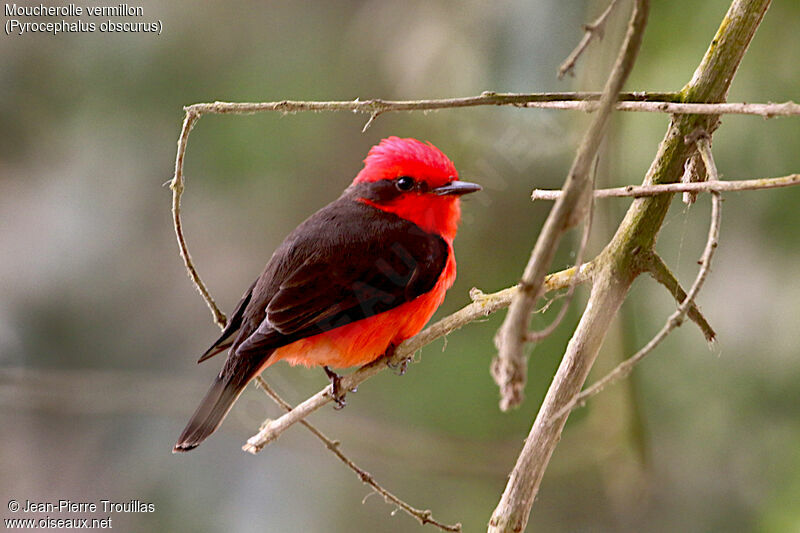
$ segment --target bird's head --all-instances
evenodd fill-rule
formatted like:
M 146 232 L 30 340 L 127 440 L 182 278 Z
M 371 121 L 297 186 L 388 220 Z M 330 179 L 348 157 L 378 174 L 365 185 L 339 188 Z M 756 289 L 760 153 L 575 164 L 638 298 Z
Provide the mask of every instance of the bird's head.
M 355 194 L 356 200 L 399 216 L 413 222 L 427 232 L 439 234 L 450 241 L 454 238 L 460 217 L 459 199 L 461 195 L 482 190 L 479 185 L 458 180 L 458 174 L 451 160 L 433 145 L 409 138 L 388 137 L 370 149 L 363 168 L 353 181 L 350 191 Z

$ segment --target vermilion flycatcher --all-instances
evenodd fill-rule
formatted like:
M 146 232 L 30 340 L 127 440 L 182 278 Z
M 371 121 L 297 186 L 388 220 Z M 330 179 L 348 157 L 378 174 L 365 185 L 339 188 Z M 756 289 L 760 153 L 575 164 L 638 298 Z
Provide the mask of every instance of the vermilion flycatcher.
M 221 336 L 200 358 L 201 362 L 227 349 L 229 354 L 224 366 L 174 446 L 174 452 L 190 451 L 215 431 L 250 380 L 276 361 L 285 360 L 294 365 L 323 366 L 333 382 L 333 393 L 337 396 L 337 376 L 326 367 L 348 367 L 369 363 L 420 331 L 442 302 L 456 275 L 453 242 L 460 217 L 459 196 L 482 189 L 479 185 L 461 181 L 452 162 L 432 144 L 390 136 L 370 150 L 362 170 L 340 197 L 301 223 L 276 250 L 264 270 L 240 300 Z

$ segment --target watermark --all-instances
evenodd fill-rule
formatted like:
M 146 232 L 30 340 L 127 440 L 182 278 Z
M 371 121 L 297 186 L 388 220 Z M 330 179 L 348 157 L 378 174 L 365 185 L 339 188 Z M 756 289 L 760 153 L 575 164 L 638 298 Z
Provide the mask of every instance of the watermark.
M 121 502 L 104 499 L 93 501 L 75 501 L 67 499 L 61 499 L 54 501 L 47 501 L 19 500 L 13 499 L 8 501 L 6 506 L 11 515 L 3 516 L 3 523 L 6 529 L 113 529 L 116 515 L 155 512 L 155 504 L 135 499 Z
M 5 17 L 4 28 L 5 34 L 9 36 L 20 36 L 36 34 L 48 34 L 52 35 L 94 33 L 110 34 L 137 33 L 158 36 L 163 32 L 163 22 L 159 19 L 148 19 L 143 7 L 124 3 L 112 5 L 96 6 L 69 4 L 54 6 L 41 4 L 5 3 L 3 11 Z

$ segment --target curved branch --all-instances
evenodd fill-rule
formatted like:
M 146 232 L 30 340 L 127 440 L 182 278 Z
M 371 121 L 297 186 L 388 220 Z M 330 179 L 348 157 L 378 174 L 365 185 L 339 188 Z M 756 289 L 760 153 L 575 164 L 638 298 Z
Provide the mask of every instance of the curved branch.
M 527 342 L 538 342 L 550 336 L 556 330 L 563 320 L 569 308 L 576 287 L 575 278 L 564 295 L 564 300 L 555 318 L 551 323 L 541 330 L 528 332 L 527 337 Z M 584 224 L 581 240 L 579 244 L 575 262 L 576 266 L 582 265 L 584 256 L 591 232 L 594 210 L 594 200 L 589 203 L 589 211 L 586 217 Z M 592 188 L 594 185 L 595 177 L 592 178 Z M 526 372 L 528 369 L 522 369 Z
M 181 200 L 184 189 L 184 161 L 190 132 L 203 114 L 250 114 L 258 112 L 270 112 L 293 113 L 303 111 L 350 111 L 370 114 L 370 118 L 364 127 L 365 131 L 381 113 L 393 111 L 418 111 L 491 105 L 523 106 L 527 103 L 536 101 L 541 102 L 560 100 L 598 100 L 602 94 L 594 92 L 571 92 L 516 94 L 502 94 L 487 91 L 478 96 L 435 100 L 399 101 L 388 101 L 377 99 L 362 101 L 289 101 L 254 103 L 233 103 L 227 102 L 199 103 L 184 107 L 185 115 L 178 141 L 174 175 L 169 184 L 172 191 L 172 217 L 180 254 L 190 279 L 203 298 L 211 313 L 214 321 L 222 328 L 228 319 L 217 305 L 195 267 L 188 249 L 183 232 L 181 216 Z M 657 93 L 634 92 L 618 94 L 618 100 L 633 101 L 679 101 L 680 93 Z
M 180 254 L 186 268 L 188 276 L 205 301 L 211 312 L 214 320 L 217 325 L 223 328 L 227 322 L 227 318 L 217 305 L 195 268 L 184 237 L 180 212 L 181 206 L 181 198 L 184 188 L 183 165 L 189 134 L 200 115 L 190 110 L 187 110 L 179 137 L 174 176 L 170 183 L 170 188 L 173 192 L 172 199 L 172 206 L 173 226 L 177 238 Z

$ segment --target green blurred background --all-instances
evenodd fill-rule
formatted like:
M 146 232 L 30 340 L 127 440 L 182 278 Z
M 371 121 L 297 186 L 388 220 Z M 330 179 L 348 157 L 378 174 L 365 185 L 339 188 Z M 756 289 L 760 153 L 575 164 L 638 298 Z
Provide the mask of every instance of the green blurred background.
M 171 177 L 183 105 L 197 102 L 372 98 L 409 99 L 475 95 L 485 90 L 525 92 L 600 88 L 620 40 L 628 3 L 612 18 L 604 40 L 581 59 L 576 78 L 557 81 L 555 70 L 581 37 L 580 26 L 605 8 L 605 1 L 426 1 L 260 2 L 238 0 L 222 3 L 144 2 L 145 20 L 162 19 L 162 33 L 0 36 L 0 516 L 8 519 L 7 500 L 143 501 L 155 503 L 155 513 L 114 515 L 118 531 L 416 531 L 421 526 L 374 495 L 340 464 L 306 431 L 297 426 L 256 457 L 239 448 L 277 408 L 258 390 L 248 388 L 217 435 L 191 454 L 173 456 L 169 450 L 221 362 L 193 363 L 218 333 L 178 258 L 170 216 L 170 191 L 161 185 Z M 711 352 L 692 323 L 675 332 L 624 384 L 613 387 L 572 416 L 542 484 L 529 529 L 540 531 L 800 531 L 800 365 L 796 266 L 800 260 L 800 189 L 726 194 L 720 250 L 699 303 L 720 336 Z M 494 291 L 517 281 L 550 204 L 529 202 L 530 189 L 560 187 L 588 118 L 576 112 L 486 108 L 382 116 L 362 135 L 365 116 L 350 113 L 205 117 L 193 132 L 187 153 L 184 221 L 189 245 L 202 276 L 228 312 L 287 232 L 316 209 L 335 198 L 357 172 L 369 147 L 390 134 L 432 141 L 454 160 L 462 176 L 485 184 L 484 192 L 464 202 L 462 227 L 456 243 L 460 275 L 437 317 L 466 305 L 470 287 Z M 340 413 L 326 407 L 312 417 L 354 460 L 402 498 L 472 532 L 485 528 L 585 300 L 583 288 L 558 332 L 531 352 L 526 402 L 519 410 L 503 414 L 488 370 L 501 313 L 431 344 L 403 378 L 386 372 L 362 386 Z M 678 90 L 690 78 L 728 6 L 727 0 L 654 2 L 643 47 L 628 90 Z M 768 13 L 731 88 L 730 101 L 799 100 L 800 2 L 777 1 Z M 785 175 L 800 170 L 800 120 L 726 116 L 714 142 L 719 172 L 731 179 Z M 640 183 L 669 121 L 664 115 L 617 115 L 600 161 L 599 186 Z M 649 340 L 675 306 L 669 294 L 644 277 L 634 285 L 590 380 Z M 686 285 L 693 279 L 707 230 L 708 198 L 687 209 L 676 197 L 657 248 Z M 276 365 L 264 377 L 291 402 L 297 403 L 326 384 L 322 371 Z M 630 202 L 621 199 L 598 202 L 590 253 L 600 250 Z M 575 236 L 571 234 L 552 267 L 559 270 L 574 260 Z M 552 321 L 553 311 L 533 320 L 538 328 Z

